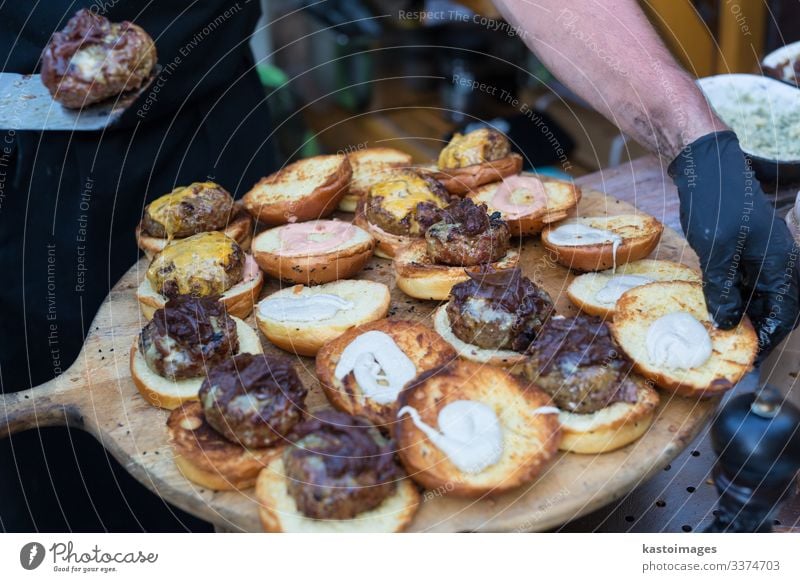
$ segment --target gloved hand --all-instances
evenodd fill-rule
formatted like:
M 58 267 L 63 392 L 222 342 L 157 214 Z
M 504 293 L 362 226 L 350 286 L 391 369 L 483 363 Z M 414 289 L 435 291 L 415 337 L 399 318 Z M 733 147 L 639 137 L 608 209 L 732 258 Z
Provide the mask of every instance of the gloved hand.
M 668 171 L 678 189 L 680 201 L 680 221 L 688 241 L 699 257 L 703 275 L 705 297 L 710 314 L 721 329 L 729 329 L 737 325 L 744 312 L 748 314 L 758 334 L 761 359 L 798 324 L 800 281 L 798 273 L 798 248 L 785 223 L 766 198 L 744 155 L 734 131 L 722 131 L 705 135 L 686 147 L 670 165 Z

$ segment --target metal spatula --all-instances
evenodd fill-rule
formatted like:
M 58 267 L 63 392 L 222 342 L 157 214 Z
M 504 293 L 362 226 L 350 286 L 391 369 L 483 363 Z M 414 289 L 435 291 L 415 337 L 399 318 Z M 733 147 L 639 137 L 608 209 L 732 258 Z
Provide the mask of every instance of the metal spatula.
M 38 75 L 23 75 L 15 73 L 0 73 L 0 129 L 6 130 L 95 131 L 111 126 L 117 122 L 124 111 L 130 107 L 150 86 L 162 68 L 156 66 L 148 81 L 138 89 L 80 109 L 69 109 L 54 101 Z

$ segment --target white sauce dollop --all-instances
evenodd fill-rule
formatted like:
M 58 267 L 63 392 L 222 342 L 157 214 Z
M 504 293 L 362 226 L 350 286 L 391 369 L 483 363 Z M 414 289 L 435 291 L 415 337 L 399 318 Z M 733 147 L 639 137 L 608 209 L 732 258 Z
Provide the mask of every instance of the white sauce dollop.
M 676 369 L 689 369 L 699 367 L 709 359 L 712 353 L 712 342 L 707 330 L 697 319 L 687 312 L 676 312 L 665 315 L 651 324 L 647 332 L 646 343 L 649 359 L 653 365 Z
M 312 295 L 284 296 L 266 299 L 259 304 L 259 312 L 263 317 L 280 322 L 299 322 L 322 321 L 332 318 L 340 312 L 349 310 L 354 307 L 354 303 L 332 294 L 314 294 Z
M 437 418 L 438 430 L 424 423 L 416 409 L 406 405 L 398 411 L 398 419 L 408 413 L 416 427 L 421 430 L 439 450 L 441 450 L 460 471 L 470 474 L 476 474 L 495 464 L 501 459 L 503 451 L 503 434 L 497 415 L 489 406 L 480 402 L 465 400 L 458 400 L 448 404 L 440 410 Z
M 624 293 L 630 289 L 644 285 L 652 282 L 655 280 L 644 276 L 634 275 L 618 275 L 610 278 L 604 287 L 595 293 L 595 298 L 599 303 L 615 304 Z
M 341 381 L 348 373 L 353 372 L 357 383 L 365 397 L 381 405 L 395 402 L 406 383 L 416 376 L 416 366 L 387 333 L 379 331 L 368 331 L 355 339 L 345 348 L 335 369 L 334 376 Z
M 614 263 L 613 268 L 616 269 L 616 257 L 618 248 L 622 241 L 622 237 L 610 231 L 591 227 L 578 223 L 568 223 L 560 226 L 550 231 L 548 238 L 551 243 L 558 246 L 585 246 L 612 242 L 612 254 Z

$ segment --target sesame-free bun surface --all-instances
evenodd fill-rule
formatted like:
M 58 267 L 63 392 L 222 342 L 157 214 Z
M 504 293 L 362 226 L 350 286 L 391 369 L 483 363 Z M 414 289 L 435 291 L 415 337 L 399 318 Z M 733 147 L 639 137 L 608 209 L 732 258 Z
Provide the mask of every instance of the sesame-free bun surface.
M 559 448 L 564 451 L 589 454 L 610 452 L 625 446 L 639 439 L 652 424 L 659 401 L 658 393 L 643 378 L 633 377 L 631 379 L 637 383 L 637 399 L 636 403 L 616 402 L 591 414 L 579 414 L 561 410 L 558 416 L 562 432 L 562 438 Z
M 185 402 L 198 399 L 198 393 L 205 376 L 176 380 L 172 380 L 162 376 L 151 370 L 139 349 L 138 335 L 130 349 L 130 365 L 131 377 L 137 389 L 147 402 L 157 407 L 172 410 Z M 239 349 L 236 353 L 246 353 L 257 354 L 263 351 L 258 335 L 252 328 L 239 318 L 233 317 L 236 327 L 239 344 Z
M 401 248 L 415 241 L 422 240 L 422 237 L 398 235 L 388 232 L 368 220 L 364 213 L 363 204 L 359 204 L 355 212 L 353 224 L 365 230 L 376 240 L 375 255 L 381 258 L 392 259 Z
M 512 153 L 507 156 L 498 160 L 488 161 L 459 168 L 438 168 L 429 171 L 430 175 L 443 184 L 449 194 L 463 196 L 469 192 L 483 185 L 499 181 L 508 176 L 517 174 L 522 170 L 523 162 L 522 157 L 516 153 Z
M 556 255 L 556 259 L 561 265 L 580 271 L 600 271 L 612 268 L 615 263 L 612 242 L 575 246 L 560 246 L 550 242 L 550 232 L 564 224 L 577 223 L 593 228 L 609 231 L 623 238 L 616 252 L 616 267 L 647 257 L 656 247 L 663 231 L 663 225 L 653 217 L 642 213 L 610 216 L 593 216 L 570 219 L 549 225 L 542 231 L 541 240 L 545 248 Z
M 718 395 L 732 388 L 751 367 L 758 350 L 757 336 L 749 320 L 745 317 L 738 326 L 730 330 L 715 328 L 708 313 L 701 284 L 683 281 L 669 281 L 652 283 L 626 291 L 617 303 L 611 328 L 615 341 L 633 362 L 636 371 L 662 388 L 683 396 L 706 397 Z M 676 369 L 661 367 L 651 363 L 646 344 L 648 330 L 655 321 L 666 315 L 675 312 L 687 312 L 699 321 L 709 333 L 712 344 L 712 353 L 708 360 L 698 367 L 687 369 Z
M 300 160 L 289 165 L 277 172 L 260 180 L 242 199 L 245 207 L 250 214 L 263 224 L 271 226 L 326 217 L 336 209 L 340 200 L 346 193 L 349 186 L 352 170 L 347 156 L 343 154 L 317 156 Z
M 462 400 L 476 401 L 491 407 L 498 418 L 503 435 L 503 451 L 499 461 L 478 473 L 466 473 L 457 468 L 441 450 L 435 446 L 415 424 L 408 414 L 404 414 L 395 425 L 395 436 L 399 455 L 410 477 L 428 489 L 446 488 L 450 495 L 473 497 L 510 490 L 535 479 L 555 456 L 560 440 L 559 422 L 556 414 L 542 414 L 535 411 L 541 407 L 552 405 L 550 399 L 544 392 L 532 385 L 526 385 L 503 369 L 462 360 L 455 360 L 449 364 L 423 374 L 409 384 L 409 388 L 401 394 L 399 408 L 410 406 L 417 410 L 423 422 L 438 430 L 438 416 L 441 409 L 451 402 Z
M 175 464 L 185 477 L 201 487 L 216 491 L 248 489 L 254 485 L 259 473 L 275 453 L 275 448 L 249 449 L 228 440 L 210 426 L 206 421 L 202 406 L 199 402 L 188 402 L 172 411 L 167 421 L 167 425 L 170 441 L 173 448 Z
M 380 182 L 387 173 L 394 169 L 410 167 L 412 163 L 412 156 L 397 149 L 384 147 L 373 147 L 355 151 L 347 154 L 352 168 L 352 175 L 347 193 L 341 199 L 338 206 L 339 210 L 347 212 L 355 212 L 358 202 L 366 195 L 373 184 Z
M 537 177 L 543 184 L 547 200 L 545 205 L 532 211 L 528 214 L 512 217 L 494 207 L 493 202 L 494 195 L 502 182 L 495 182 L 476 189 L 466 195 L 477 204 L 486 204 L 489 213 L 500 212 L 502 217 L 507 223 L 513 236 L 524 236 L 539 233 L 549 224 L 566 219 L 571 211 L 576 207 L 581 197 L 581 191 L 574 183 L 545 177 Z
M 340 380 L 335 377 L 335 369 L 346 347 L 360 335 L 369 331 L 380 331 L 390 336 L 400 349 L 415 365 L 417 373 L 445 364 L 456 357 L 455 351 L 433 330 L 421 324 L 403 320 L 389 318 L 358 326 L 350 329 L 336 339 L 326 344 L 318 353 L 316 359 L 316 372 L 327 398 L 334 407 L 355 416 L 362 416 L 382 428 L 394 422 L 397 403 L 379 404 L 365 397 L 352 372 Z
M 482 266 L 474 266 L 466 267 L 437 264 L 432 261 L 426 251 L 427 245 L 425 240 L 416 240 L 398 250 L 394 257 L 394 267 L 397 287 L 410 296 L 418 299 L 431 300 L 443 300 L 448 298 L 453 285 L 470 279 L 466 271 L 478 272 Z M 489 264 L 495 269 L 500 270 L 514 268 L 519 261 L 519 251 L 510 248 L 505 255 L 497 261 Z
M 566 291 L 572 303 L 588 314 L 606 318 L 610 318 L 614 313 L 616 302 L 612 303 L 600 302 L 595 295 L 615 276 L 633 275 L 647 277 L 656 281 L 663 281 L 680 280 L 692 282 L 701 282 L 701 276 L 697 271 L 683 264 L 671 261 L 646 259 L 642 259 L 618 267 L 615 272 L 611 270 L 583 274 L 575 278 Z
M 390 293 L 388 287 L 381 283 L 363 280 L 342 280 L 315 286 L 297 285 L 283 289 L 266 297 L 256 310 L 256 320 L 259 328 L 269 340 L 283 350 L 306 356 L 315 356 L 324 344 L 335 339 L 351 328 L 384 318 L 390 306 Z M 260 310 L 260 306 L 269 299 L 292 297 L 308 297 L 316 294 L 326 294 L 335 295 L 353 303 L 353 308 L 339 312 L 333 317 L 325 320 L 305 322 L 281 321 L 264 316 Z
M 225 234 L 236 241 L 242 249 L 246 251 L 250 249 L 253 232 L 253 219 L 244 209 L 240 201 L 234 203 L 234 210 L 231 215 L 229 223 L 222 231 Z M 138 247 L 143 250 L 148 259 L 152 259 L 154 255 L 161 251 L 168 243 L 168 239 L 160 237 L 155 237 L 143 232 L 141 221 L 135 230 Z
M 408 479 L 398 480 L 396 490 L 378 506 L 362 513 L 351 519 L 331 519 L 325 520 L 309 518 L 300 512 L 293 497 L 288 493 L 284 466 L 282 456 L 277 454 L 259 474 L 255 489 L 255 493 L 259 506 L 259 516 L 263 529 L 268 532 L 305 533 L 390 533 L 403 531 L 413 519 L 420 502 L 420 495 L 414 484 Z
M 362 228 L 354 226 L 354 236 L 336 247 L 318 254 L 282 253 L 280 235 L 288 225 L 267 230 L 256 236 L 252 243 L 251 251 L 260 268 L 270 275 L 284 282 L 315 285 L 352 277 L 363 268 L 372 256 L 376 241 Z M 334 221 L 316 221 L 321 224 Z

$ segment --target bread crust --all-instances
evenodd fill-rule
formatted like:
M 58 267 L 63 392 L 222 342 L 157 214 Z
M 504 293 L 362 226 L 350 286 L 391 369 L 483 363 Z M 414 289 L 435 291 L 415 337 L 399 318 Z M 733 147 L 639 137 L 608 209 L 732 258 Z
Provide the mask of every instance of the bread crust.
M 398 447 L 398 453 L 411 478 L 428 489 L 446 491 L 451 495 L 463 497 L 476 497 L 487 494 L 496 494 L 513 489 L 536 478 L 556 455 L 561 436 L 559 423 L 555 414 L 541 414 L 534 412 L 538 408 L 551 405 L 550 397 L 533 385 L 527 385 L 505 370 L 464 360 L 456 360 L 449 364 L 423 374 L 409 384 L 409 388 L 401 394 L 399 406 L 411 406 L 419 412 L 422 421 L 437 429 L 437 418 L 440 410 L 449 403 L 458 400 L 472 400 L 481 402 L 494 409 L 504 433 L 504 444 L 501 460 L 477 474 L 467 474 L 458 469 L 443 452 L 433 445 L 407 414 L 395 423 L 395 437 Z
M 643 259 L 620 266 L 615 273 L 611 271 L 584 274 L 575 278 L 567 289 L 567 294 L 572 303 L 585 313 L 611 320 L 615 311 L 615 305 L 606 306 L 594 300 L 593 296 L 587 296 L 586 293 L 593 289 L 594 285 L 586 283 L 594 278 L 605 275 L 609 277 L 623 275 L 633 275 L 648 276 L 657 280 L 665 281 L 670 280 L 683 280 L 701 282 L 701 274 L 686 265 L 672 261 Z
M 429 172 L 435 179 L 442 183 L 447 191 L 452 195 L 463 196 L 472 190 L 482 185 L 498 181 L 507 176 L 518 174 L 522 169 L 523 163 L 522 156 L 516 153 L 512 153 L 505 157 L 460 168 L 446 169 L 437 169 Z
M 364 294 L 369 294 L 371 298 L 379 294 L 380 298 L 374 309 L 364 312 L 357 323 L 344 325 L 339 323 L 315 322 L 281 322 L 265 318 L 256 309 L 256 321 L 259 328 L 262 332 L 273 344 L 286 351 L 305 356 L 315 356 L 326 343 L 335 339 L 354 326 L 361 325 L 384 318 L 388 312 L 390 305 L 390 293 L 388 287 L 380 283 L 369 281 L 356 280 L 348 282 L 364 287 Z M 284 290 L 272 295 L 285 294 Z M 300 285 L 295 287 L 304 287 Z
M 664 389 L 681 396 L 705 398 L 720 395 L 735 386 L 751 367 L 758 351 L 758 340 L 750 320 L 745 316 L 737 327 L 730 330 L 724 330 L 714 327 L 708 314 L 701 284 L 683 281 L 666 281 L 652 283 L 629 290 L 617 302 L 613 322 L 610 326 L 614 339 L 634 364 L 635 371 Z M 649 325 L 661 316 L 678 311 L 683 311 L 691 314 L 706 327 L 712 342 L 712 355 L 702 366 L 688 370 L 660 369 L 649 362 L 644 341 Z
M 280 453 L 272 457 L 267 467 L 260 472 L 256 485 L 255 494 L 259 504 L 259 517 L 264 531 L 274 533 L 334 533 L 390 533 L 403 531 L 411 523 L 420 503 L 420 495 L 414 484 L 407 477 L 398 481 L 396 490 L 382 504 L 351 519 L 337 520 L 318 520 L 307 517 L 300 513 L 293 498 L 287 492 L 282 457 Z
M 466 343 L 455 335 L 452 329 L 446 309 L 446 305 L 441 305 L 434 313 L 434 328 L 441 337 L 455 350 L 459 357 L 479 363 L 502 367 L 512 367 L 525 361 L 526 355 L 512 350 L 504 349 L 490 349 L 482 348 L 473 344 Z
M 561 225 L 557 223 L 547 226 L 542 232 L 541 242 L 545 248 L 556 255 L 556 260 L 562 265 L 574 270 L 586 272 L 606 270 L 611 268 L 615 265 L 613 246 L 610 242 L 590 245 L 576 246 L 559 246 L 549 242 L 549 232 Z M 642 235 L 628 236 L 622 235 L 623 239 L 617 250 L 616 257 L 616 265 L 618 266 L 647 257 L 658 245 L 664 226 L 654 217 L 639 214 L 629 215 L 611 216 L 607 219 L 618 219 L 622 216 L 636 217 L 636 221 L 642 224 Z M 583 222 L 600 219 L 605 217 L 584 217 L 576 220 Z
M 231 238 L 235 240 L 244 251 L 249 251 L 253 233 L 253 219 L 244 209 L 244 208 L 238 200 L 234 205 L 234 209 L 229 224 L 221 231 Z M 141 221 L 135 231 L 137 243 L 138 247 L 143 251 L 148 259 L 152 260 L 153 256 L 162 250 L 169 243 L 166 238 L 152 236 L 143 232 Z
M 453 286 L 458 283 L 469 279 L 467 271 L 478 272 L 482 266 L 475 266 L 467 267 L 436 264 L 429 257 L 426 251 L 426 240 L 417 240 L 399 249 L 394 258 L 395 279 L 397 286 L 406 294 L 417 299 L 430 300 L 443 300 L 447 299 Z M 509 249 L 505 256 L 490 265 L 497 270 L 514 268 L 519 262 L 519 252 L 513 249 Z
M 131 377 L 137 389 L 147 402 L 156 407 L 172 410 L 186 402 L 197 400 L 200 387 L 205 377 L 191 378 L 174 382 L 153 372 L 148 366 L 139 349 L 137 335 L 131 347 L 129 360 Z M 239 341 L 239 350 L 235 353 L 262 353 L 263 349 L 257 334 L 250 326 L 240 319 L 234 317 Z
M 373 183 L 379 180 L 381 172 L 399 168 L 410 167 L 413 160 L 412 156 L 395 148 L 377 147 L 371 147 L 347 154 L 353 171 L 348 191 L 339 202 L 338 210 L 353 213 L 356 209 L 360 200 L 365 197 Z M 374 170 L 374 175 L 366 180 L 358 169 L 365 166 Z
M 637 384 L 637 399 L 636 403 L 618 402 L 591 414 L 577 414 L 563 411 L 558 415 L 562 433 L 562 439 L 559 449 L 563 451 L 585 454 L 605 453 L 621 448 L 639 439 L 651 425 L 660 400 L 657 392 L 641 377 L 631 377 Z
M 326 253 L 314 255 L 301 255 L 285 256 L 268 250 L 262 242 L 268 230 L 256 236 L 252 245 L 252 254 L 261 269 L 273 277 L 292 284 L 318 285 L 341 279 L 346 279 L 358 273 L 368 262 L 373 254 L 377 241 L 370 236 L 345 247 Z
M 189 480 L 205 488 L 217 491 L 246 489 L 253 486 L 260 471 L 264 468 L 275 453 L 275 448 L 248 449 L 226 439 L 208 424 L 204 415 L 202 405 L 198 402 L 188 402 L 173 410 L 168 418 L 167 424 L 170 441 L 175 454 L 174 460 L 181 473 Z
M 547 225 L 566 219 L 579 202 L 582 196 L 581 189 L 571 182 L 536 176 L 545 186 L 545 191 L 548 196 L 548 205 L 530 214 L 515 218 L 511 218 L 500 213 L 506 222 L 512 235 L 521 237 L 540 233 Z M 487 203 L 490 212 L 494 211 L 492 207 L 485 198 L 495 192 L 500 183 L 492 183 L 484 186 L 467 194 L 476 204 Z M 564 189 L 558 196 L 554 193 L 555 188 Z
M 264 275 L 260 270 L 254 279 L 235 285 L 222 294 L 220 299 L 224 304 L 229 315 L 243 319 L 250 315 L 257 300 L 264 282 Z M 146 320 L 151 320 L 155 311 L 161 308 L 166 304 L 167 298 L 154 290 L 148 279 L 144 278 L 137 290 L 137 298 L 142 313 Z
M 334 171 L 328 174 L 324 182 L 301 196 L 272 201 L 267 198 L 261 190 L 262 186 L 278 184 L 287 179 L 287 174 L 299 164 L 306 166 L 312 172 L 314 161 L 327 156 L 319 156 L 298 161 L 256 183 L 244 196 L 242 200 L 247 211 L 262 224 L 273 226 L 327 217 L 335 211 L 341 198 L 346 194 L 352 173 L 352 168 L 346 155 L 340 155 L 341 162 Z
M 359 204 L 354 214 L 353 224 L 365 230 L 376 240 L 375 255 L 382 258 L 393 259 L 394 257 L 401 248 L 415 241 L 421 240 L 421 237 L 416 237 L 397 235 L 387 232 L 369 221 L 364 213 L 363 204 Z
M 351 328 L 336 339 L 324 345 L 316 356 L 316 372 L 326 396 L 334 408 L 356 416 L 363 416 L 382 429 L 395 421 L 397 403 L 379 404 L 365 398 L 352 373 L 339 380 L 334 376 L 334 371 L 345 348 L 358 336 L 369 331 L 380 331 L 390 336 L 415 365 L 418 373 L 443 365 L 456 357 L 455 351 L 433 330 L 423 325 L 404 320 L 388 318 Z

